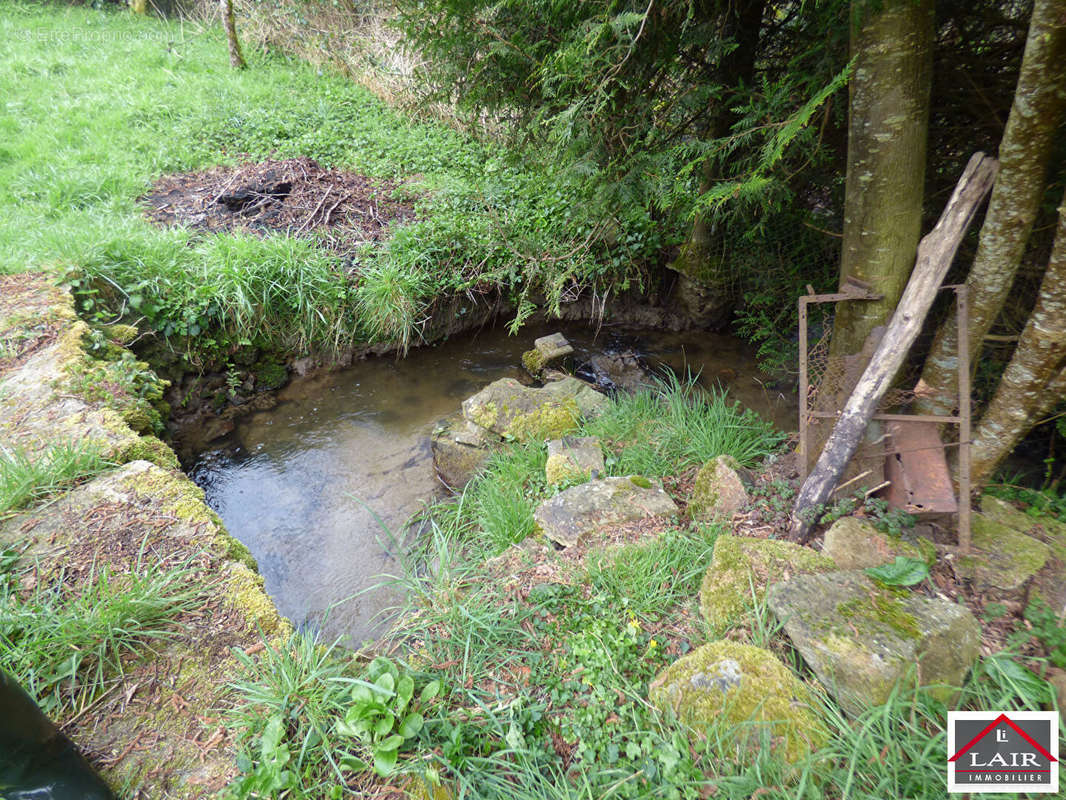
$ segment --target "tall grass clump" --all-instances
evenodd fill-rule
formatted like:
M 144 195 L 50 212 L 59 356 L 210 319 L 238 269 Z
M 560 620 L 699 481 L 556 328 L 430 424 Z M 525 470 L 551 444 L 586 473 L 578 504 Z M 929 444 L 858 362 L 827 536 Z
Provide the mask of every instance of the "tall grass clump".
M 187 564 L 165 568 L 142 561 L 129 573 L 116 573 L 105 567 L 98 567 L 79 588 L 65 585 L 62 573 L 53 581 L 38 580 L 28 598 L 19 600 L 19 575 L 13 558 L 8 558 L 0 578 L 0 666 L 14 676 L 48 714 L 76 713 L 89 705 L 117 679 L 121 677 L 128 663 L 176 635 L 175 617 L 203 602 L 204 588 L 191 588 Z
M 97 474 L 111 465 L 97 447 L 81 442 L 70 442 L 51 446 L 35 457 L 31 457 L 24 448 L 0 445 L 0 518 L 40 500 L 68 486 Z
M 684 379 L 669 374 L 632 395 L 619 395 L 606 413 L 599 418 L 585 425 L 585 432 L 602 438 L 617 450 L 617 455 L 607 467 L 612 474 L 642 474 L 660 477 L 703 463 L 719 455 L 729 455 L 745 466 L 754 466 L 763 458 L 776 451 L 784 437 L 756 413 L 728 400 L 725 391 L 703 389 L 692 375 Z

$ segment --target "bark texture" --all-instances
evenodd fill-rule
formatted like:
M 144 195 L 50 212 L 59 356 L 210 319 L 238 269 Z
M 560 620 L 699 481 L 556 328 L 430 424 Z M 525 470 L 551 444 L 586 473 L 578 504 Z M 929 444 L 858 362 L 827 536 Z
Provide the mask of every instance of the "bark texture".
M 972 449 L 972 475 L 975 486 L 986 482 L 994 470 L 1038 420 L 1063 399 L 1066 388 L 1066 197 L 1059 215 L 1054 244 L 1038 298 L 1010 362 L 997 387 L 996 391 L 977 428 Z
M 244 69 L 246 65 L 236 33 L 235 18 L 232 0 L 220 0 L 222 17 L 226 35 L 231 67 L 237 69 Z
M 1036 0 L 1012 107 L 999 150 L 1001 168 L 980 235 L 978 250 L 967 281 L 971 298 L 969 332 L 972 365 L 982 343 L 1002 309 L 1010 291 L 1046 187 L 1046 176 L 1057 130 L 1066 115 L 1066 3 L 1061 0 Z M 940 328 L 924 366 L 919 389 L 918 413 L 950 413 L 956 404 L 958 353 L 957 322 L 953 314 Z
M 931 0 L 854 0 L 853 5 L 852 50 L 856 60 L 849 88 L 849 127 L 841 273 L 868 282 L 884 299 L 874 302 L 843 302 L 837 306 L 831 348 L 834 357 L 858 353 L 872 330 L 887 321 L 900 298 L 913 267 L 920 236 L 932 67 L 933 11 Z
M 844 470 L 855 452 L 879 401 L 885 395 L 919 332 L 965 232 L 993 184 L 997 166 L 995 160 L 978 153 L 971 158 L 936 226 L 921 242 L 918 249 L 916 266 L 889 324 L 853 393 L 845 405 L 819 457 L 817 464 L 798 493 L 792 514 L 791 537 L 805 543 L 813 526 L 824 512 L 824 507 Z

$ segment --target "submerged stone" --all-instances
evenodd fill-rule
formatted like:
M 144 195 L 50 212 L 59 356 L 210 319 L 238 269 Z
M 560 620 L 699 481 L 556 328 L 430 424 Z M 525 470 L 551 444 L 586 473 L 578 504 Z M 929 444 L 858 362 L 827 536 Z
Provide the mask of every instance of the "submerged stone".
M 656 517 L 676 517 L 680 510 L 658 483 L 639 476 L 598 479 L 570 488 L 541 503 L 533 515 L 540 531 L 553 541 L 564 546 L 575 546 L 582 536 L 593 532 L 603 526 Z
M 769 737 L 771 747 L 788 761 L 796 761 L 824 743 L 828 735 L 812 708 L 812 698 L 806 686 L 769 651 L 733 641 L 722 640 L 702 646 L 665 669 L 649 686 L 649 701 L 664 713 L 671 712 L 688 725 L 701 733 L 712 727 L 753 750 L 761 746 L 763 737 Z
M 739 466 L 735 459 L 725 455 L 721 455 L 703 465 L 696 476 L 693 491 L 689 506 L 690 515 L 698 519 L 713 519 L 730 520 L 732 516 L 749 502 L 749 497 L 738 472 Z
M 772 586 L 767 594 L 770 608 L 783 624 L 785 632 L 823 685 L 835 695 L 843 710 L 856 715 L 868 707 L 885 703 L 896 685 L 916 671 L 917 680 L 939 699 L 948 702 L 979 655 L 981 629 L 969 609 L 946 600 L 878 586 L 861 571 L 841 571 L 822 574 L 805 574 Z
M 435 470 L 440 480 L 450 489 L 460 490 L 470 481 L 490 456 L 492 451 L 500 442 L 500 438 L 487 430 L 470 422 L 457 413 L 447 418 L 436 426 L 431 436 L 431 447 Z
M 728 535 L 719 535 L 715 542 L 712 561 L 704 576 L 700 590 L 700 610 L 709 625 L 720 631 L 741 620 L 751 609 L 754 603 L 764 601 L 767 584 L 799 574 L 832 570 L 836 568 L 832 560 L 808 548 L 786 541 L 758 539 Z
M 860 569 L 875 567 L 894 562 L 897 556 L 902 556 L 922 560 L 931 565 L 936 560 L 936 548 L 927 540 L 921 539 L 912 543 L 879 531 L 871 522 L 855 517 L 848 516 L 836 520 L 825 534 L 822 553 L 833 560 L 840 569 Z
M 605 470 L 604 458 L 599 439 L 595 437 L 565 437 L 548 442 L 548 452 L 545 471 L 548 484 L 555 485 L 569 481 L 582 481 L 601 476 Z

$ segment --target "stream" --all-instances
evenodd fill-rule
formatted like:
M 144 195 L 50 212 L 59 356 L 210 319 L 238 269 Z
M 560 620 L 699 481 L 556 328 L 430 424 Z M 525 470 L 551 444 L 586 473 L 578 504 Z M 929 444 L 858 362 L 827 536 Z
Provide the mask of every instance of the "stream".
M 561 329 L 575 349 L 575 364 L 601 353 L 631 348 L 651 366 L 698 372 L 704 385 L 727 387 L 731 396 L 788 431 L 795 428 L 795 397 L 766 389 L 749 348 L 737 339 L 700 332 L 600 331 L 578 324 L 557 324 L 549 327 L 527 326 L 516 336 L 508 336 L 503 325 L 459 336 L 441 345 L 413 350 L 405 359 L 371 358 L 343 370 L 298 377 L 278 393 L 278 406 L 242 418 L 231 433 L 196 458 L 189 475 L 205 490 L 208 504 L 221 515 L 230 533 L 250 548 L 280 612 L 298 625 L 320 629 L 324 639 L 353 647 L 378 635 L 404 597 L 382 577 L 399 573 L 398 540 L 411 516 L 443 493 L 433 468 L 429 434 L 438 420 L 457 411 L 462 401 L 496 378 L 521 376 L 520 357 L 538 337 Z

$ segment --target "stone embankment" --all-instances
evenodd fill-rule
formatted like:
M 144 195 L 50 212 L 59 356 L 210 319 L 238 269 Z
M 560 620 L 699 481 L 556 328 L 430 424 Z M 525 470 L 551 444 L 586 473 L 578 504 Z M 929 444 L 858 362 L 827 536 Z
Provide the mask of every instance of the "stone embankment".
M 162 385 L 149 368 L 124 347 L 138 332 L 127 325 L 94 330 L 76 316 L 70 294 L 42 274 L 25 273 L 0 278 L 0 448 L 36 461 L 58 446 L 86 448 L 99 453 L 111 466 L 97 476 L 48 501 L 0 521 L 0 548 L 20 551 L 20 588 L 27 593 L 46 585 L 61 594 L 78 595 L 106 572 L 116 593 L 142 570 L 178 568 L 198 604 L 178 617 L 168 638 L 154 640 L 141 656 L 127 658 L 122 674 L 90 705 L 58 721 L 112 785 L 150 797 L 212 797 L 235 775 L 235 752 L 219 719 L 237 701 L 229 685 L 239 674 L 234 648 L 255 653 L 267 638 L 284 637 L 290 629 L 266 593 L 248 549 L 227 534 L 218 516 L 205 505 L 202 492 L 179 470 L 176 456 L 154 433 L 162 430 Z

